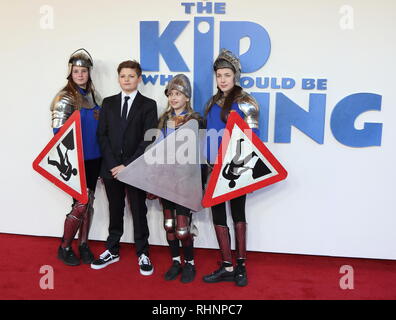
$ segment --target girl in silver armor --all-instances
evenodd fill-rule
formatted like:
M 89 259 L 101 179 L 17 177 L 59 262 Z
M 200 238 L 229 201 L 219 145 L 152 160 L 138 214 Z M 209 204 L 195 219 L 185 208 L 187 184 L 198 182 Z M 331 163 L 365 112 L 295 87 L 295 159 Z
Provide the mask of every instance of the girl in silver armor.
M 79 255 L 84 264 L 90 264 L 94 258 L 92 253 L 88 245 L 88 237 L 93 211 L 94 194 L 99 174 L 101 159 L 101 155 L 96 134 L 100 109 L 98 96 L 96 94 L 90 74 L 93 63 L 90 54 L 84 49 L 79 49 L 72 54 L 69 60 L 68 81 L 66 85 L 55 97 L 51 104 L 52 122 L 52 127 L 55 135 L 75 110 L 80 111 L 84 158 L 85 172 L 89 199 L 87 204 L 81 203 L 73 198 L 72 211 L 66 215 L 63 236 L 58 251 L 58 258 L 68 265 L 75 266 L 80 264 L 80 260 L 75 254 L 72 248 L 72 242 L 78 230 L 79 231 L 78 242 Z
M 164 218 L 164 227 L 173 263 L 165 275 L 165 280 L 174 280 L 181 272 L 181 282 L 188 283 L 194 280 L 196 272 L 194 262 L 193 235 L 190 231 L 192 214 L 190 209 L 178 204 L 165 199 L 160 199 L 163 208 Z M 199 113 L 193 111 L 190 100 L 191 98 L 191 87 L 189 79 L 184 74 L 178 74 L 171 79 L 166 88 L 165 94 L 168 98 L 168 104 L 167 108 L 159 120 L 159 127 L 165 137 L 184 124 L 191 119 L 197 120 L 202 129 L 202 118 Z M 184 257 L 184 266 L 182 262 L 180 252 L 180 242 L 182 246 Z
M 231 111 L 236 112 L 240 115 L 255 133 L 258 134 L 258 116 L 259 108 L 254 98 L 247 93 L 243 91 L 240 85 L 240 79 L 241 67 L 239 59 L 230 51 L 222 49 L 213 66 L 216 78 L 218 91 L 209 101 L 206 107 L 205 114 L 205 119 L 207 130 L 215 130 L 219 133 L 225 128 L 228 116 Z M 245 209 L 246 195 L 244 195 L 230 200 L 231 214 L 234 224 L 236 244 L 236 267 L 235 269 L 232 260 L 229 229 L 227 225 L 226 212 L 226 206 L 224 202 L 211 207 L 213 222 L 222 257 L 222 263 L 220 268 L 209 275 L 204 276 L 203 280 L 209 283 L 213 283 L 223 281 L 235 281 L 236 285 L 241 286 L 247 286 L 247 276 L 245 264 L 246 258 L 246 226 Z M 213 167 L 217 155 L 217 151 L 221 143 L 220 137 L 216 146 L 210 145 L 210 139 L 207 140 L 207 159 L 210 167 Z

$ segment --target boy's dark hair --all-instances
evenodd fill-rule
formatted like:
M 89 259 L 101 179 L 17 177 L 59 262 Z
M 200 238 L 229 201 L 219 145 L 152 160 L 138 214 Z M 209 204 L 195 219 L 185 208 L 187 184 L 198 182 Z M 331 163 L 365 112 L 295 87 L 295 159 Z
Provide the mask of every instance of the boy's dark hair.
M 121 70 L 121 69 L 125 68 L 129 68 L 134 69 L 138 77 L 140 77 L 142 73 L 142 70 L 140 64 L 135 60 L 128 60 L 120 63 L 117 69 L 118 74 L 120 74 Z

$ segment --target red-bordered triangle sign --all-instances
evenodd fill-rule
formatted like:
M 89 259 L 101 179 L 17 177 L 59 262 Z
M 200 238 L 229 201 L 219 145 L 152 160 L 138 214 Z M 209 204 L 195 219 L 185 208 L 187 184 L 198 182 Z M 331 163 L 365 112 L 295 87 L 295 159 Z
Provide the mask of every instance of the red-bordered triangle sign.
M 243 195 L 283 180 L 287 177 L 287 172 L 284 168 L 259 138 L 249 127 L 245 121 L 241 118 L 237 112 L 232 111 L 229 116 L 218 153 L 217 158 L 202 201 L 203 207 L 210 207 Z
M 33 162 L 33 169 L 77 200 L 83 203 L 87 203 L 88 199 L 83 154 L 83 149 L 81 128 L 80 111 L 75 111 L 69 118 L 57 133 L 50 141 L 43 150 Z

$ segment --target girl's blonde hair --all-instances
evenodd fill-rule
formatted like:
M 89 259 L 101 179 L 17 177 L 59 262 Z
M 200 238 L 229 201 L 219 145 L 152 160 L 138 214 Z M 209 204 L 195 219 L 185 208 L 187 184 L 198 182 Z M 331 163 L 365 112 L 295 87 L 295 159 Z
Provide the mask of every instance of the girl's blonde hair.
M 163 114 L 160 116 L 158 128 L 161 129 L 162 129 L 165 127 L 166 123 L 172 116 L 173 109 L 170 104 L 168 99 L 167 107 Z M 188 114 L 190 114 L 194 113 L 194 110 L 192 109 L 191 102 L 189 99 L 187 102 L 186 100 L 185 110 L 186 110 Z

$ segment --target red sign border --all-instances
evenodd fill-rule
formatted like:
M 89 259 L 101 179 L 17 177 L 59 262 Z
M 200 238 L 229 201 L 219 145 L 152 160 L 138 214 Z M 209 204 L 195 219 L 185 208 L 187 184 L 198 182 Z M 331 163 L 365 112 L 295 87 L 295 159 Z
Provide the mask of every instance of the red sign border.
M 252 130 L 252 139 L 251 141 L 254 145 L 263 155 L 278 173 L 278 174 L 269 178 L 217 197 L 213 198 L 214 191 L 218 180 L 230 139 L 232 134 L 224 134 L 223 137 L 222 142 L 219 148 L 215 164 L 202 200 L 203 207 L 210 207 L 215 205 L 232 199 L 254 191 L 285 179 L 288 174 L 284 167 L 280 163 L 264 144 L 256 134 Z M 229 115 L 225 131 L 231 133 L 236 124 L 242 131 L 251 130 L 247 124 L 236 111 L 231 111 Z M 222 150 L 224 150 L 224 154 L 222 154 Z
M 64 191 L 80 202 L 84 204 L 88 202 L 88 194 L 87 190 L 85 170 L 83 154 L 83 147 L 82 138 L 81 123 L 80 112 L 77 110 L 73 112 L 73 113 L 57 133 L 49 142 L 43 150 L 37 157 L 33 162 L 33 169 Z M 50 173 L 39 166 L 40 163 L 53 147 L 62 137 L 63 135 L 73 123 L 75 121 L 76 146 L 77 150 L 78 164 L 80 176 L 80 182 L 82 193 L 79 193 L 73 189 L 56 177 Z

